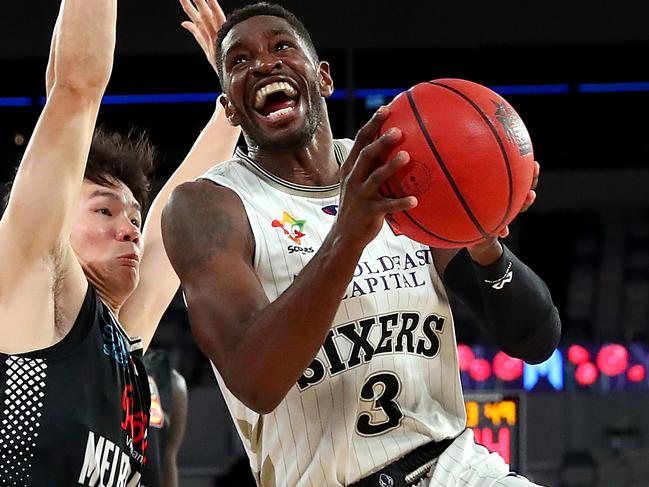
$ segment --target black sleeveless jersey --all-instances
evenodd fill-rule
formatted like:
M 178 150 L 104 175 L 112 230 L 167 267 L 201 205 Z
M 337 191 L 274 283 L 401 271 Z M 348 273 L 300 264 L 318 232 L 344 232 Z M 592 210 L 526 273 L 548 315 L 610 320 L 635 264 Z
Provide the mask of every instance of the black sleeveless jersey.
M 150 398 L 146 373 L 137 355 L 141 355 L 141 340 L 131 340 L 121 327 L 110 310 L 98 297 L 90 284 L 82 306 L 72 329 L 63 340 L 49 348 L 17 355 L 0 354 L 0 486 L 42 487 L 79 486 L 133 487 L 140 486 L 142 465 L 146 463 L 147 438 Z

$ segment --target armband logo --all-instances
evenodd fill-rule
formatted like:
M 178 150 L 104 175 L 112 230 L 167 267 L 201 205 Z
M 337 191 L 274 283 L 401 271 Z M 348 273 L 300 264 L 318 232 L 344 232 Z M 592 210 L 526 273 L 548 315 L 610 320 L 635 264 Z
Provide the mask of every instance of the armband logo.
M 492 289 L 501 290 L 506 284 L 511 282 L 513 278 L 512 263 L 510 262 L 505 273 L 502 277 L 498 279 L 493 281 L 489 280 L 485 280 L 484 283 L 491 285 Z

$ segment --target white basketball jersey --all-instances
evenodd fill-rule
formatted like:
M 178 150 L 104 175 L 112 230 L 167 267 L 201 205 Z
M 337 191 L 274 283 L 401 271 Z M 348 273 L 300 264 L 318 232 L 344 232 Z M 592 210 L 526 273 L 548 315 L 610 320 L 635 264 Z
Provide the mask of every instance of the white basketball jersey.
M 458 368 L 453 320 L 444 288 L 437 274 L 428 248 L 394 232 L 385 223 L 380 233 L 365 249 L 326 339 L 314 361 L 273 412 L 263 416 L 249 409 L 228 390 L 218 372 L 216 376 L 242 439 L 258 483 L 264 487 L 328 487 L 348 485 L 428 442 L 457 436 L 465 427 L 465 413 Z M 214 167 L 203 177 L 236 192 L 243 202 L 255 240 L 254 266 L 268 298 L 273 301 L 285 290 L 319 249 L 336 218 L 339 200 L 339 184 L 323 187 L 302 186 L 282 180 L 267 171 L 241 151 L 237 151 L 235 159 Z M 341 163 L 353 142 L 336 140 L 336 156 Z M 291 356 L 278 356 L 277 360 L 291 360 Z M 282 323 L 277 323 L 278 333 L 282 333 Z

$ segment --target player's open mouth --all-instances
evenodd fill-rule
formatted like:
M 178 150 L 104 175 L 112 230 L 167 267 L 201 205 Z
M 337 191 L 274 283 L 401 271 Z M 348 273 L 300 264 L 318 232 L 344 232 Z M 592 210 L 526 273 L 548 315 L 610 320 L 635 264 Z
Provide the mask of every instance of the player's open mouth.
M 276 81 L 263 86 L 256 91 L 254 101 L 254 109 L 269 121 L 274 122 L 289 118 L 293 113 L 299 101 L 300 94 L 290 83 L 283 81 Z

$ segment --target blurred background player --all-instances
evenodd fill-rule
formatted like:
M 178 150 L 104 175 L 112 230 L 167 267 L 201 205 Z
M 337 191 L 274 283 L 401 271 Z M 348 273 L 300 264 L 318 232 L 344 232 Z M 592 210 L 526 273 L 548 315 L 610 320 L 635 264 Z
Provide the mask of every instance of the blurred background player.
M 187 420 L 187 386 L 184 378 L 171 366 L 168 354 L 163 351 L 150 348 L 144 356 L 143 362 L 147 372 L 151 394 L 150 423 L 148 435 L 148 460 L 143 472 L 143 484 L 148 487 L 179 487 L 178 462 L 178 453 L 184 437 Z
M 237 151 L 235 159 L 212 169 L 200 180 L 177 187 L 163 215 L 163 237 L 168 254 L 181 280 L 194 336 L 212 364 L 260 485 L 416 485 L 450 485 L 533 485 L 525 479 L 512 475 L 503 460 L 474 443 L 471 430 L 466 430 L 453 323 L 445 289 L 464 299 L 507 353 L 534 363 L 544 361 L 557 345 L 560 334 L 559 317 L 544 283 L 495 238 L 463 251 L 440 251 L 394 235 L 384 221 L 385 214 L 415 207 L 416 198 L 389 199 L 379 195 L 379 186 L 410 160 L 403 151 L 382 166 L 381 160 L 402 138 L 397 128 L 375 138 L 388 110 L 379 110 L 354 141 L 334 141 L 324 100 L 334 92 L 328 63 L 319 61 L 307 30 L 291 13 L 276 5 L 258 3 L 232 13 L 217 39 L 216 64 L 225 96 L 221 98 L 231 125 L 241 126 L 249 149 Z M 488 284 L 511 270 L 516 278 L 496 292 Z M 530 190 L 525 209 L 534 201 L 535 193 Z

